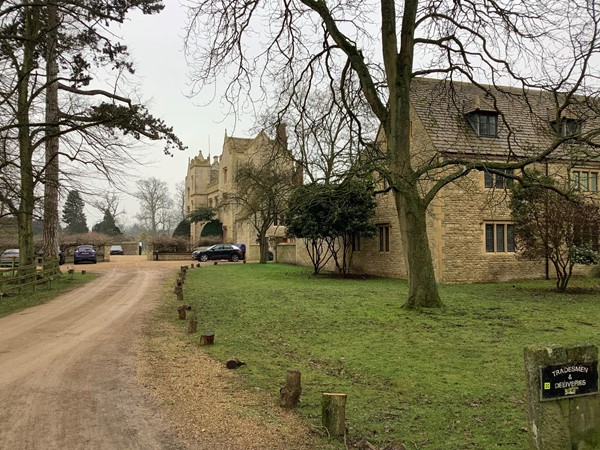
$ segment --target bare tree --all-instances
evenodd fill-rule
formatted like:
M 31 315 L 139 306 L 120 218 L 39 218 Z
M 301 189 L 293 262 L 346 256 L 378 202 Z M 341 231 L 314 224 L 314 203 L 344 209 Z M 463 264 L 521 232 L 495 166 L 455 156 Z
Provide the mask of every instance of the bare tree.
M 167 183 L 153 177 L 148 179 L 144 179 L 137 182 L 138 190 L 133 194 L 139 201 L 140 211 L 135 217 L 145 225 L 153 237 L 160 233 L 168 233 L 173 224 L 172 205 Z
M 104 214 L 107 210 L 116 221 L 120 215 L 124 214 L 126 212 L 124 210 L 120 210 L 120 204 L 121 200 L 120 196 L 117 192 L 110 190 L 105 190 L 100 194 L 95 196 L 94 200 L 90 202 L 91 206 Z
M 182 221 L 187 219 L 187 215 L 185 209 L 185 180 L 180 180 L 182 181 L 177 182 L 175 186 L 175 199 L 177 210 L 178 218 L 177 216 L 178 221 Z
M 186 45 L 197 92 L 205 86 L 227 76 L 231 81 L 225 94 L 234 109 L 244 105 L 248 98 L 262 88 L 264 96 L 275 95 L 281 100 L 281 114 L 288 109 L 292 92 L 298 85 L 312 90 L 328 85 L 342 93 L 336 100 L 352 119 L 364 144 L 370 149 L 368 156 L 373 168 L 382 173 L 394 194 L 408 270 L 409 292 L 406 307 L 433 307 L 442 305 L 436 282 L 426 226 L 426 210 L 440 189 L 474 170 L 498 171 L 520 168 L 548 157 L 566 140 L 559 132 L 552 133 L 542 145 L 520 152 L 512 145 L 519 125 L 508 123 L 498 101 L 500 95 L 513 95 L 498 85 L 509 84 L 520 87 L 519 95 L 525 99 L 539 97 L 537 88 L 549 93 L 553 101 L 552 112 L 560 127 L 568 107 L 577 100 L 576 94 L 590 95 L 598 80 L 592 60 L 600 50 L 597 10 L 587 1 L 514 0 L 505 5 L 481 1 L 457 2 L 446 0 L 382 0 L 371 2 L 292 0 L 282 3 L 269 0 L 248 2 L 243 0 L 194 0 L 189 9 L 189 25 Z M 498 111 L 500 119 L 508 130 L 506 137 L 507 152 L 505 162 L 445 153 L 446 149 L 437 149 L 425 159 L 414 153 L 411 140 L 411 87 L 416 77 L 435 76 L 468 81 L 476 85 Z M 345 101 L 353 93 L 358 94 L 378 121 L 385 146 L 369 145 L 375 138 L 361 133 L 360 119 Z M 274 78 L 288 89 L 271 93 Z M 578 139 L 592 138 L 597 134 L 598 126 L 591 133 Z M 253 36 L 259 30 L 260 42 Z M 455 112 L 461 112 L 457 101 Z
M 243 221 L 250 221 L 256 233 L 260 248 L 260 263 L 267 263 L 268 249 L 267 231 L 278 219 L 282 217 L 287 208 L 287 202 L 293 186 L 295 173 L 291 160 L 280 155 L 259 163 L 251 162 L 238 168 L 235 178 L 236 190 L 232 193 L 228 194 L 223 206 L 229 206 L 240 209 L 236 220 Z
M 21 265 L 30 265 L 33 259 L 32 220 L 36 202 L 36 190 L 41 183 L 45 183 L 45 251 L 47 256 L 55 256 L 58 249 L 56 239 L 58 227 L 58 195 L 60 184 L 59 158 L 85 165 L 87 177 L 92 166 L 113 183 L 119 175 L 124 161 L 132 160 L 131 141 L 143 138 L 166 140 L 166 149 L 184 147 L 163 120 L 154 118 L 143 105 L 132 100 L 130 95 L 122 90 L 124 75 L 133 71 L 125 46 L 115 40 L 107 25 L 111 23 L 122 23 L 130 9 L 138 9 L 145 13 L 159 12 L 163 6 L 160 0 L 144 0 L 137 2 L 84 2 L 80 0 L 55 0 L 39 3 L 11 0 L 2 3 L 0 10 L 0 61 L 3 71 L 0 80 L 0 103 L 5 119 L 0 126 L 0 135 L 18 158 L 9 159 L 18 171 L 19 195 L 17 199 L 4 198 L 12 203 L 9 207 L 18 218 Z M 99 67 L 114 69 L 115 84 L 107 89 L 88 87 L 93 79 L 92 72 Z M 71 174 L 80 172 L 71 167 Z

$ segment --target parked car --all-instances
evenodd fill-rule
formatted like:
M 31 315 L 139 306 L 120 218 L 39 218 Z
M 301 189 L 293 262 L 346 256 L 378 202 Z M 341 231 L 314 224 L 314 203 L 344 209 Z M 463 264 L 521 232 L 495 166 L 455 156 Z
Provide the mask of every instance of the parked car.
M 124 255 L 124 253 L 123 249 L 121 245 L 112 245 L 110 249 L 110 255 Z
M 81 245 L 76 248 L 74 255 L 74 264 L 78 264 L 78 263 L 87 261 L 96 264 L 97 262 L 97 258 L 95 249 L 90 245 Z
M 246 255 L 246 245 L 242 243 L 238 243 L 240 244 L 235 244 L 235 246 L 239 248 L 241 250 L 243 257 L 242 255 L 242 259 L 245 259 Z
M 0 256 L 0 267 L 17 267 L 19 263 L 19 249 L 6 249 Z
M 233 245 L 227 244 L 217 244 L 198 251 L 196 252 L 195 257 L 196 260 L 204 262 L 210 260 L 228 260 L 233 262 L 237 262 L 238 260 L 243 259 L 243 254 L 241 250 L 237 247 Z
M 201 251 L 205 251 L 208 247 L 198 247 L 194 249 L 192 253 L 192 258 L 193 260 L 197 260 L 198 259 L 197 256 Z

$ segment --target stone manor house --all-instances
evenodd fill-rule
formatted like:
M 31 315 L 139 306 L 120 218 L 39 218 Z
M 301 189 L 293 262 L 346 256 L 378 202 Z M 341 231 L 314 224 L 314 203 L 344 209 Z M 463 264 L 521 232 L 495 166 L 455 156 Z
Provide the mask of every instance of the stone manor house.
M 456 157 L 486 161 L 509 162 L 535 154 L 552 143 L 558 126 L 563 137 L 600 128 L 596 106 L 577 99 L 560 114 L 561 118 L 557 125 L 557 98 L 547 92 L 530 90 L 525 97 L 523 91 L 515 88 L 480 87 L 467 83 L 428 79 L 415 79 L 411 91 L 411 135 L 415 163 L 442 158 Z M 490 172 L 472 171 L 465 176 L 441 189 L 428 209 L 428 233 L 437 279 L 442 282 L 473 282 L 545 277 L 547 269 L 545 261 L 528 261 L 519 259 L 512 238 L 512 229 L 507 190 L 511 179 Z M 222 193 L 231 188 L 230 180 L 237 161 L 244 161 L 276 143 L 262 131 L 253 139 L 243 139 L 226 136 L 221 157 L 214 157 L 212 162 L 200 155 L 190 161 L 186 181 L 186 207 L 191 210 L 198 205 L 216 206 Z M 392 193 L 378 194 L 376 214 L 373 220 L 377 230 L 376 237 L 356 239 L 353 246 L 352 272 L 402 278 L 406 276 L 406 266 L 400 239 L 398 218 Z M 540 171 L 572 185 L 589 196 L 591 201 L 599 202 L 598 181 L 600 170 L 600 152 L 574 140 L 567 140 L 550 156 L 534 166 Z M 277 261 L 305 265 L 310 263 L 302 242 L 285 242 L 283 227 L 274 226 L 271 235 Z M 247 227 L 235 222 L 235 213 L 219 217 L 223 224 L 225 242 L 251 242 Z M 193 225 L 191 239 L 196 240 L 199 235 L 198 227 Z

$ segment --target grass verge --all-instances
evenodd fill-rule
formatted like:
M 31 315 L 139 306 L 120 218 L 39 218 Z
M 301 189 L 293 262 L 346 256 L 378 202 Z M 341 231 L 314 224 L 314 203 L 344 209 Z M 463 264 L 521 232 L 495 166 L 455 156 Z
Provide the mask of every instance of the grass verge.
M 49 285 L 39 285 L 34 288 L 30 287 L 24 288 L 20 294 L 15 293 L 8 296 L 4 296 L 0 298 L 0 318 L 28 308 L 34 306 L 48 302 L 60 294 L 71 289 L 94 279 L 96 275 L 89 273 L 83 275 L 79 273 L 69 274 L 63 273 L 60 278 Z
M 437 310 L 411 311 L 400 308 L 408 292 L 405 281 L 384 279 L 348 280 L 312 276 L 307 268 L 272 264 L 221 264 L 188 271 L 185 287 L 185 300 L 198 314 L 199 332 L 215 332 L 215 345 L 206 348 L 212 357 L 222 361 L 234 356 L 248 364 L 237 371 L 248 387 L 271 391 L 275 402 L 288 369 L 301 369 L 303 391 L 298 413 L 317 428 L 320 424 L 320 400 L 322 392 L 342 392 L 348 394 L 347 415 L 350 443 L 365 439 L 379 447 L 391 446 L 425 449 L 525 449 L 527 444 L 523 350 L 527 345 L 570 344 L 584 341 L 599 344 L 600 338 L 599 279 L 573 279 L 573 292 L 559 293 L 552 291 L 553 283 L 544 281 L 446 286 L 440 288 L 445 307 Z M 182 334 L 184 339 L 197 341 L 199 335 L 191 336 Z

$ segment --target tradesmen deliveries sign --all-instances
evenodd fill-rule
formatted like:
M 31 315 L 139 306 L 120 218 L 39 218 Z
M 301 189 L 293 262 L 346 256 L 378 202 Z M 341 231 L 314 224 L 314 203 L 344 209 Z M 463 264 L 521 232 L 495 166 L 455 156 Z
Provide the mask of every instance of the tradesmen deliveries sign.
M 541 367 L 541 400 L 554 400 L 579 396 L 598 394 L 598 361 L 592 361 L 590 362 L 576 362 L 564 364 Z

